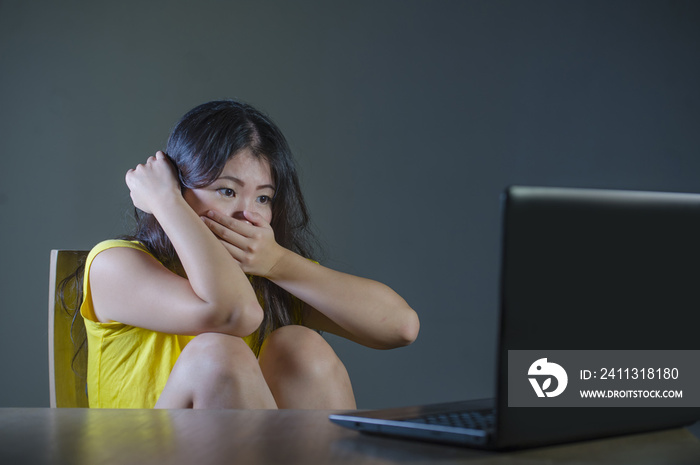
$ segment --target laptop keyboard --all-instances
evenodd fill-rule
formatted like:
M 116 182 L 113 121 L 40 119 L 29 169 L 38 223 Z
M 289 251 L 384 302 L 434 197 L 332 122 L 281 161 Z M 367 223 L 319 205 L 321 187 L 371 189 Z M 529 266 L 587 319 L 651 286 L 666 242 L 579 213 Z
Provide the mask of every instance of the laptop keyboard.
M 492 408 L 488 410 L 476 411 L 475 410 L 450 412 L 439 414 L 432 414 L 414 418 L 407 418 L 402 421 L 409 421 L 407 422 L 426 424 L 457 427 L 486 430 L 494 428 L 495 420 L 495 412 Z

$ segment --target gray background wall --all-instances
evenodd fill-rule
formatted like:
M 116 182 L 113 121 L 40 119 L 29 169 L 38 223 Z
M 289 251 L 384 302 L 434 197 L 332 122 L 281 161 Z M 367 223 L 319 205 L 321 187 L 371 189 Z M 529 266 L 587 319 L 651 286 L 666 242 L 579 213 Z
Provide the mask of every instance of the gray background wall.
M 383 281 L 397 290 L 420 314 L 423 329 L 415 345 L 394 351 L 377 352 L 329 337 L 351 372 L 360 407 L 390 406 L 488 396 L 493 385 L 494 344 L 498 270 L 499 194 L 508 183 L 700 192 L 700 3 L 692 1 L 485 1 L 385 0 L 341 2 L 231 1 L 164 2 L 22 1 L 1 0 L 0 5 L 0 283 L 0 406 L 48 406 L 46 311 L 49 249 L 91 247 L 94 243 L 126 231 L 131 208 L 123 174 L 164 146 L 171 125 L 188 109 L 211 98 L 238 97 L 268 111 L 283 129 L 296 153 L 308 201 L 331 266 Z

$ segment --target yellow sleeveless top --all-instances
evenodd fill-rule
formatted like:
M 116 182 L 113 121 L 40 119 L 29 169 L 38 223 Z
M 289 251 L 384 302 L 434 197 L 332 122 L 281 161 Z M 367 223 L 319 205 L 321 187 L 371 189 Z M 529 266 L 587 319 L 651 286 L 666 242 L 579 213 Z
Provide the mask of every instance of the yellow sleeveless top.
M 168 334 L 115 322 L 100 323 L 95 316 L 91 294 L 89 275 L 91 263 L 100 252 L 115 247 L 126 247 L 140 250 L 152 256 L 142 244 L 136 241 L 108 240 L 96 245 L 87 256 L 84 273 L 83 300 L 80 311 L 84 319 L 87 334 L 88 356 L 87 382 L 89 406 L 93 408 L 153 408 L 165 385 L 172 369 L 180 354 L 186 345 L 195 336 L 188 336 Z M 251 346 L 252 339 L 250 335 L 245 341 Z

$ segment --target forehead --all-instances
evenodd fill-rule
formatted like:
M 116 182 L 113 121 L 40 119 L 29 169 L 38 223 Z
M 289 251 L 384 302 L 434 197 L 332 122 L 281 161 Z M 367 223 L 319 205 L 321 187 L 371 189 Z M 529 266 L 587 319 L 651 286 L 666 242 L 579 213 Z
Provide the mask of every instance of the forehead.
M 272 175 L 270 165 L 266 158 L 261 156 L 255 156 L 249 149 L 245 149 L 237 153 L 226 162 L 220 176 L 233 176 L 244 181 L 248 180 L 256 182 L 258 184 L 272 184 Z

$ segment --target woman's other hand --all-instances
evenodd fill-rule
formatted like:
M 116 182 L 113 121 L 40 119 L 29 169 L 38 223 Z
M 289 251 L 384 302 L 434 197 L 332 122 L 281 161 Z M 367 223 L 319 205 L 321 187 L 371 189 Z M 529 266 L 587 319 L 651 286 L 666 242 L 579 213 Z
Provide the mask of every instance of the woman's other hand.
M 242 217 L 238 218 L 222 215 L 214 211 L 210 211 L 202 219 L 212 232 L 218 237 L 234 259 L 238 262 L 245 273 L 265 277 L 270 277 L 271 272 L 286 250 L 276 242 L 272 228 L 261 215 L 255 212 L 244 211 Z

